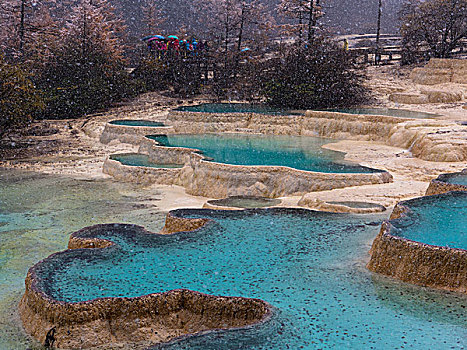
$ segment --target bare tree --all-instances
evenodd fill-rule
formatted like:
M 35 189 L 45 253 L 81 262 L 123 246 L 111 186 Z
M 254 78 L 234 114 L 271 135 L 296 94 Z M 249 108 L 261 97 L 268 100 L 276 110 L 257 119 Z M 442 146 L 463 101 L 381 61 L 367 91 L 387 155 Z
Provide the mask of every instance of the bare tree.
M 115 15 L 115 10 L 108 0 L 80 0 L 72 10 L 70 15 L 67 20 L 65 25 L 61 30 L 60 36 L 62 37 L 61 43 L 61 47 L 65 49 L 69 48 L 75 50 L 77 57 L 84 58 L 92 56 L 97 51 L 104 53 L 116 62 L 120 62 L 123 58 L 124 47 L 122 41 L 125 31 L 123 20 Z
M 305 40 L 304 35 L 306 32 L 306 41 L 310 44 L 315 37 L 319 18 L 323 16 L 322 8 L 320 0 L 281 0 L 281 1 L 277 8 L 278 12 L 290 19 L 298 22 L 284 25 L 284 28 L 291 34 L 298 35 L 299 42 L 303 42 Z
M 48 50 L 48 45 L 53 39 L 57 32 L 56 20 L 51 16 L 51 10 L 57 7 L 54 0 L 39 0 L 35 1 L 31 0 L 3 0 L 0 4 L 0 21 L 2 24 L 0 27 L 0 49 L 11 58 L 17 58 L 30 61 L 37 60 L 41 57 L 47 56 Z
M 72 9 L 60 34 L 61 40 L 57 42 L 53 49 L 53 56 L 37 83 L 46 93 L 47 113 L 48 117 L 74 117 L 86 114 L 107 106 L 129 93 L 130 84 L 124 70 L 124 66 L 122 37 L 124 28 L 123 21 L 114 14 L 114 9 L 108 0 L 80 0 Z
M 375 55 L 375 64 L 379 63 L 381 59 L 380 46 L 381 23 L 382 9 L 382 0 L 378 0 L 378 7 L 377 26 L 376 40 Z
M 401 12 L 401 31 L 404 54 L 404 62 L 409 63 L 420 59 L 432 57 L 445 58 L 451 56 L 454 50 L 461 47 L 463 39 L 467 38 L 467 0 L 429 0 L 425 1 L 417 0 L 412 0 L 405 3 Z
M 262 47 L 266 46 L 268 29 L 274 20 L 268 15 L 262 2 L 258 0 L 199 0 L 194 3 L 194 11 L 201 22 L 207 30 L 204 34 L 204 36 L 211 39 L 210 55 L 211 61 L 214 67 L 214 85 L 217 96 L 221 97 L 225 91 L 233 86 L 238 75 L 240 63 L 245 52 L 253 53 L 255 49 L 259 48 L 262 40 Z
M 156 34 L 156 32 L 161 30 L 162 25 L 165 23 L 166 19 L 163 14 L 163 10 L 160 6 L 159 2 L 155 0 L 143 0 L 143 20 L 147 27 L 148 32 L 146 33 L 150 35 L 152 34 Z

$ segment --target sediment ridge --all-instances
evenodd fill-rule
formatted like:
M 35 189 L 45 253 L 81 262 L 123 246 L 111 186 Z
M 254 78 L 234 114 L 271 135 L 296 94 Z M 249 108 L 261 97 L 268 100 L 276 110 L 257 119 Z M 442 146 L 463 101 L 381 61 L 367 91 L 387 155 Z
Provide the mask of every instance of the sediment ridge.
M 467 294 L 467 251 L 463 249 L 435 246 L 396 236 L 391 233 L 393 229 L 391 221 L 400 217 L 410 210 L 410 201 L 397 204 L 389 221 L 383 222 L 380 232 L 374 241 L 370 251 L 370 260 L 367 265 L 368 269 L 409 283 Z
M 49 294 L 38 272 L 49 259 L 56 259 L 66 254 L 69 250 L 54 254 L 35 265 L 30 269 L 26 278 L 26 291 L 19 304 L 19 313 L 25 330 L 47 347 L 70 349 L 71 348 L 81 349 L 115 343 L 142 343 L 154 344 L 168 341 L 175 338 L 209 331 L 250 327 L 268 319 L 271 314 L 271 306 L 263 300 L 238 297 L 214 296 L 185 289 L 180 289 L 130 298 L 110 297 L 78 302 L 67 302 L 56 300 Z M 139 226 L 116 224 L 112 225 L 98 225 L 83 229 L 71 235 L 69 246 L 71 250 L 89 248 L 107 249 L 114 243 L 94 237 L 102 230 L 111 229 L 139 231 L 143 234 L 149 233 Z M 206 224 L 207 219 L 185 219 L 169 214 L 163 233 L 170 233 L 198 229 Z
M 442 174 L 435 179 L 431 181 L 425 195 L 432 195 L 445 193 L 451 191 L 467 191 L 467 186 L 465 185 L 447 182 L 448 179 L 454 175 L 463 175 L 467 177 L 467 169 L 464 169 L 462 172 L 458 173 Z
M 204 156 L 195 149 L 161 146 L 154 140 L 146 138 L 140 145 L 139 152 L 146 155 L 152 160 L 158 163 L 167 163 L 186 164 L 182 169 L 151 169 L 143 167 L 129 167 L 110 159 L 105 160 L 103 172 L 111 175 L 118 179 L 129 181 L 134 180 L 139 183 L 148 183 L 171 184 L 184 186 L 188 194 L 218 199 L 236 195 L 257 196 L 272 198 L 290 195 L 303 195 L 309 192 L 369 184 L 378 184 L 392 182 L 392 175 L 383 170 L 369 173 L 324 173 L 300 170 L 282 166 L 247 166 L 219 163 L 205 160 Z

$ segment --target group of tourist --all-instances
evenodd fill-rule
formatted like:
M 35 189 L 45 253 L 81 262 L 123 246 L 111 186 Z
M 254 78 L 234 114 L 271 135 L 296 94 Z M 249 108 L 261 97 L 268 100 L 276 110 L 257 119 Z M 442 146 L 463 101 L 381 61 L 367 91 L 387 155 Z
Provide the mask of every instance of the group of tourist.
M 196 38 L 186 39 L 180 40 L 176 35 L 171 35 L 166 38 L 160 35 L 155 35 L 153 36 L 146 37 L 142 39 L 142 40 L 147 42 L 147 46 L 150 52 L 156 54 L 160 58 L 164 56 L 180 55 L 184 56 L 193 55 L 198 55 L 199 52 L 208 50 L 208 45 L 207 41 L 200 41 L 198 42 Z

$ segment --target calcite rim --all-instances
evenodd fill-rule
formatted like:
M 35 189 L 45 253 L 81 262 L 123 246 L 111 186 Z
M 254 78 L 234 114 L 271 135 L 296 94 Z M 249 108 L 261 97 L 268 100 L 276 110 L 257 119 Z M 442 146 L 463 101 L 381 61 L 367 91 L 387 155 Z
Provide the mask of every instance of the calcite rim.
M 182 106 L 170 109 L 169 113 L 176 113 L 180 112 L 185 113 L 191 113 L 213 115 L 213 114 L 228 115 L 243 115 L 248 114 L 274 116 L 300 116 L 304 115 L 309 110 L 307 109 L 302 110 L 296 109 L 285 110 L 291 113 L 271 113 L 249 112 L 240 112 L 236 111 L 228 112 L 212 112 L 188 110 L 181 109 L 187 107 L 196 107 L 211 104 L 210 102 L 200 103 L 186 106 Z M 388 114 L 354 113 L 342 111 L 335 111 L 333 107 L 328 109 L 309 109 L 310 112 L 320 112 L 333 113 L 337 115 L 343 114 L 347 115 L 388 117 L 389 118 L 397 118 L 404 121 L 409 120 L 428 119 L 442 116 L 441 114 L 429 112 L 419 112 L 426 114 L 427 118 L 416 118 L 390 115 Z M 405 108 L 387 107 L 380 107 L 368 105 L 361 105 L 354 108 L 356 109 L 362 108 L 387 110 L 393 110 L 417 113 L 418 111 Z M 245 104 L 241 102 L 233 102 L 232 104 Z
M 99 229 L 112 228 L 119 228 L 125 230 L 131 229 L 137 235 L 144 234 L 165 236 L 197 231 L 214 220 L 205 218 L 186 218 L 179 215 L 183 210 L 168 212 L 166 225 L 160 233 L 150 232 L 140 225 L 126 224 L 98 224 L 84 228 L 71 234 L 68 249 L 51 255 L 37 263 L 29 269 L 25 282 L 26 290 L 19 306 L 21 318 L 27 332 L 38 338 L 43 337 L 48 329 L 41 329 L 37 333 L 37 326 L 28 324 L 42 318 L 50 323 L 59 325 L 68 324 L 72 327 L 77 317 L 80 323 L 91 322 L 102 317 L 102 307 L 107 305 L 108 313 L 112 314 L 112 306 L 117 307 L 123 303 L 127 306 L 132 303 L 165 299 L 172 296 L 181 298 L 192 297 L 215 303 L 220 301 L 231 307 L 246 305 L 252 309 L 248 309 L 253 316 L 252 320 L 239 318 L 238 322 L 245 322 L 239 326 L 222 326 L 205 329 L 172 337 L 163 343 L 208 333 L 231 330 L 248 329 L 267 322 L 272 317 L 273 311 L 272 305 L 265 301 L 257 298 L 249 298 L 238 296 L 226 296 L 212 295 L 182 288 L 156 293 L 152 293 L 134 297 L 103 297 L 75 302 L 69 302 L 55 299 L 40 286 L 42 280 L 36 272 L 47 261 L 69 253 L 72 250 L 86 249 L 90 248 L 98 254 L 101 249 L 106 249 L 118 245 L 110 240 L 95 237 Z M 67 316 L 66 311 L 75 313 L 71 319 Z M 107 344 L 103 343 L 91 345 L 93 346 Z M 65 313 L 60 316 L 60 310 Z M 29 319 L 33 313 L 33 320 Z M 42 343 L 45 339 L 39 339 Z M 126 343 L 138 343 L 130 341 Z
M 452 191 L 467 191 L 467 186 L 453 182 L 449 182 L 448 180 L 453 177 L 460 175 L 463 175 L 467 177 L 467 168 L 459 172 L 451 173 L 445 173 L 440 175 L 435 179 L 430 182 L 429 186 L 426 191 L 425 195 L 433 195 L 440 194 Z
M 191 153 L 198 155 L 201 162 L 206 162 L 210 164 L 216 164 L 236 168 L 242 168 L 253 169 L 251 168 L 266 170 L 268 169 L 273 170 L 278 169 L 290 170 L 302 173 L 307 173 L 329 175 L 337 176 L 342 175 L 358 175 L 385 174 L 391 174 L 386 170 L 360 165 L 359 163 L 348 162 L 349 164 L 358 167 L 371 170 L 371 172 L 342 172 L 340 173 L 324 172 L 309 170 L 304 170 L 282 165 L 247 165 L 227 163 L 214 160 L 204 154 L 202 150 L 195 148 L 176 146 L 168 146 L 161 143 L 154 139 L 150 138 L 150 136 L 169 136 L 166 134 L 151 134 L 144 137 L 146 139 L 154 143 L 156 147 L 166 148 L 174 150 L 191 151 Z M 177 133 L 176 136 L 193 135 L 201 135 L 203 134 L 187 133 Z M 211 135 L 224 135 L 227 133 L 207 133 Z M 237 133 L 231 133 L 229 134 L 250 135 L 239 132 Z M 251 134 L 252 135 L 265 136 L 261 134 Z M 340 154 L 345 152 L 336 151 Z M 279 136 L 277 135 L 268 135 L 271 136 Z
M 366 267 L 372 271 L 396 278 L 409 283 L 467 294 L 467 250 L 461 248 L 433 245 L 403 237 L 393 235 L 392 231 L 395 227 L 391 221 L 400 218 L 410 211 L 410 203 L 422 201 L 430 197 L 436 197 L 450 195 L 465 195 L 464 191 L 451 191 L 446 194 L 438 194 L 416 198 L 398 203 L 394 209 L 389 220 L 383 221 L 380 231 L 373 243 L 370 252 L 370 259 Z
M 429 247 L 434 249 L 438 249 L 455 250 L 462 251 L 467 253 L 466 249 L 429 244 L 419 241 L 413 240 L 409 238 L 393 235 L 391 229 L 396 228 L 391 222 L 404 216 L 411 211 L 410 207 L 412 203 L 423 201 L 430 197 L 433 198 L 445 195 L 445 193 L 440 194 L 428 195 L 422 196 L 399 202 L 394 208 L 389 220 L 384 220 L 382 226 L 382 230 L 384 235 L 390 236 L 392 238 L 414 243 L 418 245 Z M 450 191 L 446 193 L 454 195 L 457 193 L 461 195 L 463 191 Z
M 106 161 L 115 161 L 126 167 L 139 167 L 143 168 L 160 169 L 169 169 L 167 170 L 174 169 L 179 169 L 183 168 L 186 164 L 178 163 L 167 163 L 165 164 L 175 165 L 175 167 L 153 167 L 141 165 L 132 165 L 126 164 L 119 160 L 113 158 L 120 156 L 128 156 L 132 155 L 143 156 L 147 156 L 147 155 L 143 153 L 133 152 L 123 152 L 121 153 L 113 153 L 109 155 L 106 159 Z M 155 165 L 160 164 L 154 162 Z
M 445 173 L 440 175 L 434 180 L 433 181 L 459 186 L 461 188 L 465 188 L 466 191 L 467 189 L 467 185 L 463 185 L 458 183 L 453 182 L 449 182 L 448 180 L 453 177 L 460 175 L 463 175 L 467 177 L 467 168 L 459 172 L 451 173 Z
M 117 126 L 133 128 L 165 128 L 171 128 L 171 126 L 166 124 L 164 121 L 153 120 L 145 119 L 112 119 L 107 122 L 107 124 L 109 124 L 113 126 Z M 152 125 L 154 126 L 146 125 L 132 125 L 118 124 L 115 122 L 121 122 L 123 121 L 127 121 L 146 122 L 155 123 L 159 123 L 162 125 Z

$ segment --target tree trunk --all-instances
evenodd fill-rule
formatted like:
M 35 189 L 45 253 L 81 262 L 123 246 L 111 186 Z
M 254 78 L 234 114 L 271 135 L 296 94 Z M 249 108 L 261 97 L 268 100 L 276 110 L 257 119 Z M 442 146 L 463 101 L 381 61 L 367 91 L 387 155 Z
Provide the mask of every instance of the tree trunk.
M 310 0 L 309 3 L 309 10 L 308 29 L 308 44 L 310 44 L 312 40 L 312 29 L 314 21 L 314 0 Z
M 21 0 L 21 4 L 20 15 L 21 16 L 20 20 L 19 37 L 20 40 L 19 45 L 21 59 L 23 56 L 24 43 L 25 31 L 25 1 L 27 0 Z
M 377 27 L 376 40 L 375 60 L 375 64 L 378 64 L 380 60 L 380 35 L 381 25 L 382 5 L 382 0 L 379 0 L 378 9 Z
M 235 55 L 234 75 L 236 78 L 238 74 L 239 62 L 240 60 L 241 46 L 243 38 L 243 32 L 246 12 L 245 9 L 246 5 L 243 1 L 242 6 L 240 21 L 240 25 L 238 37 L 237 47 L 237 51 Z
M 308 40 L 310 44 L 313 39 L 314 39 L 316 30 L 316 27 L 318 23 L 318 16 L 317 12 L 319 8 L 320 4 L 320 0 L 316 0 L 316 1 L 315 5 L 313 1 L 310 1 L 310 2 L 312 6 L 311 12 L 312 10 L 312 17 L 311 15 L 312 21 L 311 26 L 309 34 L 309 38 Z
M 299 12 L 299 40 L 300 46 L 303 40 L 303 27 L 302 29 L 303 21 L 303 15 L 301 9 Z

